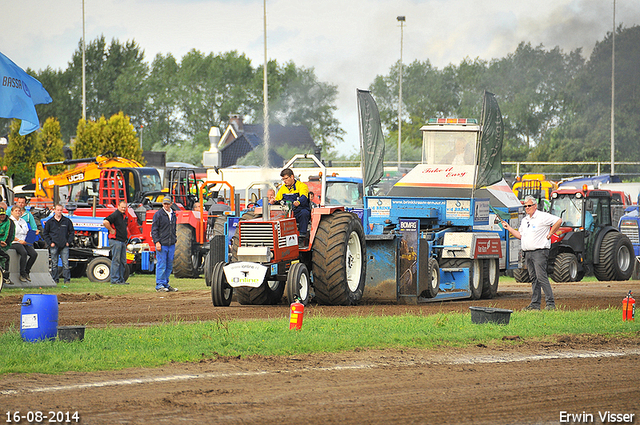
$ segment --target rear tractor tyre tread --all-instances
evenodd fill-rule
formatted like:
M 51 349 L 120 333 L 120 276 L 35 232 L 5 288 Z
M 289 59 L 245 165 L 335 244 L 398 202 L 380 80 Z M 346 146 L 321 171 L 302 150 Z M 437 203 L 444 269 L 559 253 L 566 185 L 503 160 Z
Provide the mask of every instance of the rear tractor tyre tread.
M 364 232 L 360 219 L 354 214 L 342 211 L 338 211 L 331 215 L 323 217 L 318 227 L 313 244 L 312 262 L 314 281 L 315 298 L 320 304 L 331 305 L 354 305 L 362 299 L 365 284 L 366 268 L 366 250 Z M 353 252 L 349 248 L 349 241 L 359 241 Z M 355 275 L 351 276 L 351 282 L 349 282 L 349 275 L 352 271 Z
M 631 276 L 633 272 L 635 259 L 633 246 L 627 236 L 617 232 L 610 232 L 604 236 L 600 249 L 600 264 L 594 264 L 594 274 L 599 281 L 621 281 L 628 280 Z
M 177 239 L 173 264 L 173 273 L 176 278 L 195 278 L 199 277 L 198 268 L 194 263 L 195 250 L 197 249 L 194 231 L 190 226 L 183 224 L 177 226 Z

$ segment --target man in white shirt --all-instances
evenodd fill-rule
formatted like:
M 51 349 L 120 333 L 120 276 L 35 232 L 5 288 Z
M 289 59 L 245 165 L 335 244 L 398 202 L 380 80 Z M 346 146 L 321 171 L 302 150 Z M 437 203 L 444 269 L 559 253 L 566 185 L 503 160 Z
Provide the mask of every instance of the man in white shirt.
M 560 227 L 562 220 L 558 217 L 537 209 L 537 201 L 531 196 L 526 196 L 524 202 L 526 215 L 522 221 L 518 230 L 514 229 L 505 222 L 502 222 L 503 227 L 520 240 L 530 278 L 532 282 L 532 296 L 531 303 L 523 310 L 541 310 L 541 291 L 545 293 L 546 310 L 555 310 L 555 301 L 547 273 L 547 267 L 549 252 L 551 245 L 550 238 Z

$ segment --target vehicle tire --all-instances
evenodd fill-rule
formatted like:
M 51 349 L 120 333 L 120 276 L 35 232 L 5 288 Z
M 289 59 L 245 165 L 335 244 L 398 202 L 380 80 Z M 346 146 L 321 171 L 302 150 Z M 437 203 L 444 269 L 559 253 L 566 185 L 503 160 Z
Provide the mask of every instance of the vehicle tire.
M 640 261 L 639 263 L 636 259 L 634 262 L 634 271 L 632 275 L 632 279 L 635 280 L 640 280 Z
M 212 279 L 210 283 L 211 289 L 212 302 L 214 306 L 228 306 L 230 305 L 233 293 L 233 288 L 228 283 L 224 274 L 223 267 L 227 264 L 223 262 L 219 262 L 214 265 L 210 274 Z
M 365 284 L 366 268 L 366 250 L 364 232 L 360 219 L 354 214 L 342 211 L 338 211 L 331 215 L 324 216 L 320 222 L 313 242 L 312 253 L 312 262 L 314 281 L 315 298 L 320 304 L 335 305 L 354 305 L 362 299 Z
M 499 263 L 499 259 L 488 259 L 482 260 L 483 266 L 483 286 L 481 298 L 490 299 L 494 298 L 497 294 L 500 274 Z
M 76 264 L 71 268 L 70 272 L 71 274 L 71 278 L 81 278 L 85 276 L 86 274 L 87 268 L 87 264 L 89 263 L 81 262 L 75 262 L 69 264 Z
M 578 281 L 579 274 L 578 271 L 578 262 L 576 256 L 571 253 L 559 253 L 556 257 L 553 267 L 553 271 L 550 277 L 556 282 L 560 283 L 565 282 L 571 282 Z
M 305 264 L 301 263 L 292 264 L 288 272 L 286 286 L 286 294 L 289 303 L 293 303 L 298 297 L 300 303 L 306 306 L 309 302 L 311 289 L 310 278 L 308 270 Z
M 195 278 L 199 277 L 199 269 L 202 259 L 196 239 L 194 229 L 190 226 L 186 224 L 179 224 L 177 227 L 177 239 L 173 264 L 173 273 L 176 278 Z
M 88 278 L 91 282 L 108 283 L 110 282 L 110 275 L 111 259 L 104 257 L 98 257 L 91 260 L 88 264 L 86 269 L 86 273 Z
M 426 298 L 432 298 L 436 297 L 439 291 L 440 281 L 440 272 L 437 260 L 434 258 L 430 258 L 428 262 L 428 271 L 427 275 L 429 281 L 426 289 L 421 292 L 420 296 Z
M 527 269 L 522 268 L 518 268 L 518 269 L 513 270 L 513 275 L 515 279 L 516 282 L 523 283 L 531 283 L 531 279 Z
M 206 286 L 211 286 L 212 284 L 212 274 L 213 268 L 211 265 L 211 261 L 212 253 L 210 249 L 205 258 L 204 265 L 204 272 L 205 282 Z
M 459 259 L 442 259 L 440 265 L 440 269 L 451 268 L 469 268 L 469 287 L 471 299 L 476 300 L 482 296 L 483 284 L 483 267 L 481 260 Z
M 224 235 L 224 227 L 227 220 L 227 216 L 221 215 L 223 216 L 214 216 L 208 218 L 207 227 L 207 240 L 211 241 L 213 237 L 217 235 Z
M 599 254 L 600 264 L 594 264 L 594 274 L 599 281 L 622 281 L 627 280 L 632 276 L 634 265 L 634 251 L 631 243 L 627 236 L 617 232 L 612 231 L 605 235 L 601 245 Z
M 285 287 L 285 282 L 279 281 L 270 281 L 265 279 L 259 288 L 247 287 L 239 287 L 235 288 L 237 299 L 240 304 L 247 305 L 274 305 L 280 302 L 284 293 Z
M 484 284 L 484 277 L 482 260 L 475 259 L 470 261 L 469 270 L 469 289 L 471 293 L 471 300 L 479 300 L 482 296 Z

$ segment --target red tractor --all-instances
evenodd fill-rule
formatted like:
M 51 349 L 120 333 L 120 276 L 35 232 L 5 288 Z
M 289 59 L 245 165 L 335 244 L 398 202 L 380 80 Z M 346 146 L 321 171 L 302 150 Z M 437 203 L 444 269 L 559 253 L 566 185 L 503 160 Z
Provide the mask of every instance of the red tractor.
M 225 224 L 228 216 L 235 213 L 235 198 L 234 189 L 227 181 L 210 181 L 198 182 L 195 175 L 195 171 L 190 169 L 173 169 L 169 177 L 169 190 L 175 202 L 179 207 L 176 212 L 177 218 L 177 236 L 176 249 L 173 266 L 173 273 L 176 278 L 196 278 L 202 273 L 205 259 L 210 248 L 209 243 L 216 236 L 223 236 Z M 218 196 L 224 188 L 229 188 L 228 204 L 217 203 Z M 198 208 L 194 209 L 195 203 L 199 203 Z
M 285 293 L 290 303 L 296 298 L 306 305 L 314 294 L 316 302 L 331 305 L 353 305 L 362 298 L 365 283 L 366 267 L 366 251 L 364 231 L 360 218 L 355 214 L 344 211 L 344 206 L 328 207 L 323 205 L 312 209 L 308 241 L 300 241 L 297 224 L 289 205 L 267 205 L 245 214 L 240 221 L 231 239 L 231 250 L 228 262 L 209 262 L 209 271 L 205 273 L 207 284 L 211 286 L 212 300 L 214 306 L 229 306 L 234 290 L 240 304 L 278 304 Z M 301 156 L 296 156 L 284 168 L 288 167 Z M 322 189 L 327 187 L 323 171 Z M 324 167 L 317 159 L 313 159 L 324 172 Z

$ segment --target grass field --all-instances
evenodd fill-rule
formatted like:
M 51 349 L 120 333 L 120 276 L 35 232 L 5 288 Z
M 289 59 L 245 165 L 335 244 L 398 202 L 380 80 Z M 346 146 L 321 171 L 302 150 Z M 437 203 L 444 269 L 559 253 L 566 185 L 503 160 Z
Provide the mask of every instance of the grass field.
M 0 335 L 0 374 L 15 373 L 61 373 L 67 371 L 88 371 L 111 370 L 135 367 L 154 367 L 171 362 L 192 362 L 221 356 L 286 355 L 320 352 L 337 352 L 356 349 L 460 347 L 476 344 L 518 344 L 518 342 L 502 341 L 502 337 L 517 335 L 523 340 L 550 339 L 559 334 L 594 334 L 612 336 L 638 337 L 640 322 L 622 322 L 620 308 L 583 311 L 513 312 L 509 326 L 490 324 L 476 325 L 471 322 L 470 313 L 442 313 L 429 315 L 325 317 L 306 318 L 301 331 L 290 331 L 287 319 L 240 321 L 215 321 L 192 323 L 170 322 L 151 326 L 86 328 L 84 341 L 71 342 L 49 341 L 34 343 L 23 343 L 18 329 L 12 329 Z M 134 275 L 129 280 L 131 284 L 126 286 L 94 283 L 85 278 L 75 279 L 68 285 L 61 285 L 56 288 L 3 290 L 0 296 L 6 296 L 27 293 L 59 294 L 64 293 L 95 293 L 112 296 L 155 292 L 153 275 Z M 202 279 L 182 279 L 171 281 L 182 291 L 209 291 Z M 513 282 L 513 279 L 502 277 L 501 282 Z
M 519 336 L 522 340 L 547 339 L 560 334 L 596 334 L 610 336 L 637 336 L 640 329 L 640 322 L 621 322 L 619 308 L 587 311 L 513 312 L 509 326 L 493 324 L 476 325 L 471 322 L 470 313 L 453 313 L 418 316 L 414 315 L 374 317 L 311 318 L 305 321 L 301 331 L 290 330 L 286 319 L 252 321 L 217 321 L 194 323 L 175 322 L 145 327 L 111 327 L 99 329 L 87 328 L 84 341 L 71 342 L 47 341 L 35 343 L 24 343 L 17 329 L 0 334 L 0 374 L 37 372 L 42 373 L 61 373 L 67 371 L 91 371 L 120 369 L 132 367 L 153 367 L 173 362 L 192 362 L 221 356 L 288 355 L 318 352 L 337 352 L 354 349 L 459 347 L 474 344 L 518 344 L 501 340 L 505 336 Z

